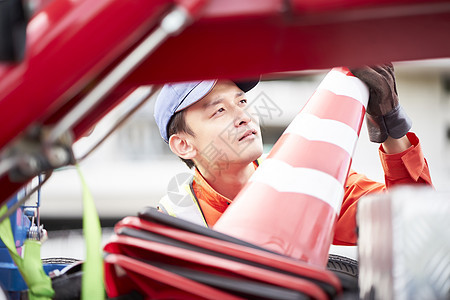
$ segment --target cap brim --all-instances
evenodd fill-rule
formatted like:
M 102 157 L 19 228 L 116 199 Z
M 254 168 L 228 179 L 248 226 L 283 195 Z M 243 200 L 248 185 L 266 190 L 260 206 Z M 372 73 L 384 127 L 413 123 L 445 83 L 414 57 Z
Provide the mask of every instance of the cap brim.
M 244 81 L 233 81 L 242 91 L 247 92 L 251 90 L 253 88 L 258 84 L 260 80 L 258 79 L 254 79 L 256 80 Z
M 199 83 L 185 98 L 178 108 L 177 107 L 176 112 L 183 110 L 199 101 L 209 94 L 217 83 L 217 80 L 204 80 Z M 245 81 L 233 81 L 242 91 L 247 92 L 253 88 L 259 83 L 259 79 L 255 80 Z

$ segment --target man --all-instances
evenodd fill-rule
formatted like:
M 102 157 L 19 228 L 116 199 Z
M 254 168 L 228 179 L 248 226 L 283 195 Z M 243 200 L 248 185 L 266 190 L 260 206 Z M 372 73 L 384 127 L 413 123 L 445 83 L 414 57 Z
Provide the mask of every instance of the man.
M 181 158 L 190 168 L 195 167 L 195 174 L 188 184 L 180 187 L 181 194 L 176 197 L 164 197 L 160 202 L 159 209 L 174 216 L 207 226 L 213 226 L 246 183 L 259 164 L 258 158 L 262 155 L 262 142 L 259 121 L 252 117 L 252 107 L 248 105 L 245 93 L 255 86 L 257 82 L 240 83 L 227 80 L 214 80 L 164 85 L 155 105 L 155 118 L 163 138 L 169 145 L 172 152 Z M 337 223 L 333 244 L 342 245 L 356 245 L 355 222 L 357 200 L 369 193 L 380 192 L 396 184 L 432 184 L 426 161 L 423 156 L 418 138 L 412 133 L 408 132 L 411 127 L 411 122 L 399 104 L 392 65 L 384 65 L 351 70 L 354 74 L 366 83 L 370 89 L 370 97 L 366 115 L 370 140 L 381 144 L 379 150 L 380 157 L 385 174 L 386 184 L 377 183 L 351 170 L 346 182 L 344 199 Z M 220 154 L 211 159 L 211 152 L 214 148 Z M 222 135 L 225 130 L 235 134 Z

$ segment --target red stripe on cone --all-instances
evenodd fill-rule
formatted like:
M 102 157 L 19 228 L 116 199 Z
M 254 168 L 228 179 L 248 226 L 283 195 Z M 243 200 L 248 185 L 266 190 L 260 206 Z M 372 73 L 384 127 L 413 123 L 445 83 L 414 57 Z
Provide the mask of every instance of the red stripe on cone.
M 310 113 L 322 119 L 330 119 L 342 122 L 342 123 L 346 124 L 355 130 L 355 132 L 359 134 L 361 126 L 365 113 L 365 107 L 357 100 L 347 96 L 337 95 L 327 90 L 317 90 L 301 112 L 302 113 Z
M 215 230 L 225 232 L 220 224 L 226 224 L 226 231 L 236 236 L 243 237 L 248 241 L 277 252 L 318 265 L 326 264 L 328 253 L 317 253 L 317 249 L 324 247 L 328 248 L 333 238 L 332 229 L 337 219 L 337 214 L 329 204 L 319 199 L 305 194 L 293 193 L 281 193 L 264 183 L 254 182 L 247 185 L 245 192 L 252 195 L 252 197 L 240 202 L 239 209 L 243 211 L 252 211 L 252 218 L 250 223 L 245 213 L 233 214 L 226 214 L 214 226 Z M 272 202 L 276 200 L 276 209 L 267 210 L 267 207 L 272 207 Z M 319 224 L 316 220 L 328 220 Z M 288 222 L 288 220 L 294 220 L 302 222 Z M 302 226 L 306 224 L 311 226 Z
M 282 135 L 269 154 L 268 158 L 275 158 L 285 162 L 294 167 L 299 167 L 315 169 L 331 175 L 344 185 L 351 160 L 350 155 L 343 149 L 333 144 L 320 141 L 311 141 L 303 137 L 290 133 Z

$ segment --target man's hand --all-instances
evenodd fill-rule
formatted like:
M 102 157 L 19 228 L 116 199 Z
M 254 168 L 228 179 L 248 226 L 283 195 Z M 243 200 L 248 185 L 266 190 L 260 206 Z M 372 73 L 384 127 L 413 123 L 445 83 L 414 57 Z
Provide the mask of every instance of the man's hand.
M 353 74 L 367 84 L 370 90 L 370 96 L 367 108 L 367 113 L 371 115 L 378 116 L 386 115 L 399 105 L 398 96 L 396 88 L 396 84 L 394 74 L 394 70 L 392 64 L 387 64 L 387 65 L 368 67 L 370 66 L 364 66 L 358 69 L 350 70 Z
M 399 103 L 394 73 L 394 69 L 391 63 L 384 65 L 371 67 L 367 66 L 360 68 L 351 70 L 352 73 L 368 85 L 370 93 L 369 101 L 366 113 L 366 120 L 370 139 L 372 142 L 383 143 L 390 137 L 396 139 L 404 137 L 411 127 L 412 122 L 403 110 Z

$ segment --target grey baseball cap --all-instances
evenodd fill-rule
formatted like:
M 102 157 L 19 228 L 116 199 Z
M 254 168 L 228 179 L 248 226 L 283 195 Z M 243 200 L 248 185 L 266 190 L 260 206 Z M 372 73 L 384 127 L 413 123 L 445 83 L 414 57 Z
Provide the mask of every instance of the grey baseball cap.
M 168 125 L 174 114 L 190 106 L 205 97 L 214 87 L 218 80 L 203 80 L 201 81 L 196 81 L 176 83 L 171 83 L 164 85 L 155 103 L 154 116 L 162 137 L 167 144 L 169 139 L 168 132 Z M 258 84 L 259 80 L 255 80 L 251 81 L 241 81 L 243 82 L 233 81 L 242 91 L 247 92 Z

